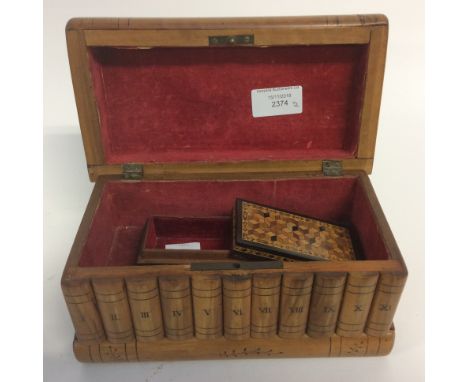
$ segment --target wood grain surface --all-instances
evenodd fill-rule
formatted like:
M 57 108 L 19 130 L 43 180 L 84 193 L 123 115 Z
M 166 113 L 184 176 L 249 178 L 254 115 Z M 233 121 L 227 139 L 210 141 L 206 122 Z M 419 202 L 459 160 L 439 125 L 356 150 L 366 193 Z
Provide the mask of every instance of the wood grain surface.
M 128 298 L 131 309 L 135 333 L 137 341 L 152 341 L 160 339 L 164 337 L 164 333 L 158 282 L 156 278 L 128 278 L 126 282 Z

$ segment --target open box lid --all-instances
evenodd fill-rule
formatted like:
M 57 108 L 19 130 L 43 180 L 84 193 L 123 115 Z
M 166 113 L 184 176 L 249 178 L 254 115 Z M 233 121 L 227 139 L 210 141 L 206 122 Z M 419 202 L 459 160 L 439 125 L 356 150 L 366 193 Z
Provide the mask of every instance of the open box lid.
M 79 118 L 90 178 L 94 180 L 99 175 L 120 175 L 133 179 L 138 177 L 168 179 L 196 178 L 253 174 L 291 174 L 317 172 L 337 166 L 345 170 L 363 170 L 370 174 L 372 168 L 384 71 L 388 29 L 387 18 L 382 15 L 271 18 L 187 19 L 71 19 L 66 28 L 69 59 Z M 269 94 L 280 94 L 285 87 L 301 88 L 300 95 L 294 92 L 293 101 L 302 105 L 302 112 L 274 116 L 254 117 L 251 103 L 274 102 L 274 98 L 253 100 L 252 90 L 268 89 Z

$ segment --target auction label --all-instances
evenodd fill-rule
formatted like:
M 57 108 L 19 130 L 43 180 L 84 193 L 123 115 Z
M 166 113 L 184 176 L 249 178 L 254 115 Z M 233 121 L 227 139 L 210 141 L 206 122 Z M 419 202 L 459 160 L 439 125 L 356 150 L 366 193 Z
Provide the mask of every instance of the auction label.
M 200 242 L 191 242 L 187 243 L 167 244 L 165 245 L 165 249 L 180 250 L 199 250 L 201 249 Z
M 259 89 L 255 89 L 251 91 L 252 110 L 252 114 L 254 118 L 273 116 L 298 114 L 302 113 L 302 86 L 291 86 L 287 87 L 283 87 Z

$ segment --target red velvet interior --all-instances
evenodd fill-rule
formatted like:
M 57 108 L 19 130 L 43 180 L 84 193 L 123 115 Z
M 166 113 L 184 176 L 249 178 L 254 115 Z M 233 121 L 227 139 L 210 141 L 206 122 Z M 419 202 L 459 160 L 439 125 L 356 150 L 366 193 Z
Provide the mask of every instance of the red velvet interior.
M 83 266 L 127 265 L 135 264 L 145 223 L 148 217 L 153 215 L 180 216 L 230 216 L 237 197 L 311 216 L 328 221 L 351 225 L 362 250 L 361 256 L 367 259 L 387 259 L 388 255 L 368 201 L 356 178 L 348 178 L 277 180 L 229 181 L 155 181 L 133 182 L 113 181 L 106 184 L 85 245 L 79 264 Z M 177 223 L 167 229 L 177 229 Z
M 89 48 L 90 64 L 101 123 L 102 140 L 107 163 L 259 160 L 286 160 L 350 158 L 355 156 L 358 139 L 358 130 L 366 67 L 367 45 L 328 45 L 257 48 L 249 47 L 215 48 L 158 48 L 146 49 L 103 47 Z M 303 114 L 258 118 L 253 118 L 251 110 L 251 89 L 301 85 L 303 89 Z
M 229 250 L 232 245 L 231 241 L 232 233 L 232 219 L 226 216 L 222 217 L 172 217 L 156 216 L 148 219 L 147 234 L 144 243 L 144 249 L 165 249 L 165 244 L 174 244 L 194 242 L 200 242 L 200 250 L 209 250 L 220 249 Z

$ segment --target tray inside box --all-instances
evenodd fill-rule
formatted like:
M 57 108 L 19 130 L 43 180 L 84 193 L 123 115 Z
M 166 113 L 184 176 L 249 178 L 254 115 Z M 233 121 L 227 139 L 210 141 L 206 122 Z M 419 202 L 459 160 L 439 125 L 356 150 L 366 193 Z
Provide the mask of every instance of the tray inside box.
M 328 221 L 347 224 L 353 228 L 361 251 L 361 258 L 368 260 L 386 260 L 389 256 L 365 191 L 354 175 L 337 178 L 326 178 L 322 177 L 303 179 L 260 180 L 192 181 L 141 181 L 137 182 L 111 181 L 107 182 L 102 193 L 100 203 L 93 219 L 87 239 L 79 261 L 79 266 L 105 266 L 134 265 L 140 248 L 140 242 L 147 217 L 155 215 L 186 216 L 231 216 L 233 206 L 236 198 L 251 200 L 264 204 L 273 205 L 285 210 L 304 214 Z
M 232 229 L 232 219 L 228 216 L 222 216 L 218 217 L 214 216 L 202 217 L 182 216 L 178 217 L 168 216 L 154 216 L 148 219 L 147 224 L 146 236 L 144 237 L 143 250 L 157 249 L 170 250 L 172 249 L 166 249 L 166 245 L 186 243 L 200 243 L 200 250 L 229 250 L 231 245 Z

